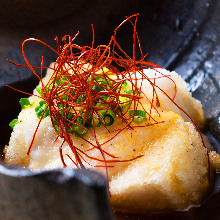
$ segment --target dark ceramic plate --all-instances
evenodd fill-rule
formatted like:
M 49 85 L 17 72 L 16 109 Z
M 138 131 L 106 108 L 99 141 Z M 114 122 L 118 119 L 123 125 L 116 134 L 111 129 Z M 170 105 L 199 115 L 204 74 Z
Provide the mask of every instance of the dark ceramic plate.
M 3 86 L 9 84 L 23 91 L 31 92 L 38 82 L 29 70 L 9 64 L 5 59 L 9 59 L 21 64 L 25 64 L 20 49 L 23 40 L 30 37 L 38 38 L 55 47 L 54 36 L 61 37 L 66 34 L 75 35 L 79 29 L 80 34 L 76 42 L 82 45 L 91 45 L 92 33 L 90 24 L 94 24 L 96 44 L 104 44 L 108 42 L 115 29 L 127 16 L 139 12 L 138 29 L 143 51 L 149 53 L 148 60 L 156 63 L 168 69 L 177 71 L 189 83 L 189 87 L 195 97 L 202 102 L 208 122 L 205 132 L 218 152 L 220 152 L 219 142 L 220 136 L 220 2 L 213 0 L 206 1 L 202 0 L 189 0 L 183 1 L 161 0 L 103 1 L 99 0 L 89 1 L 60 1 L 56 0 L 38 1 L 0 1 L 0 25 L 1 29 L 0 42 L 0 98 L 1 102 L 0 115 L 0 145 L 3 149 L 4 145 L 8 143 L 11 131 L 7 124 L 17 116 L 20 110 L 18 99 L 24 95 Z M 212 196 L 200 207 L 184 213 L 161 213 L 151 216 L 142 216 L 113 213 L 109 205 L 106 189 L 106 179 L 95 172 L 83 170 L 71 170 L 65 169 L 35 173 L 17 166 L 7 166 L 1 161 L 0 168 L 0 219 L 66 219 L 115 219 L 135 219 L 220 219 L 220 200 L 218 176 L 216 178 L 216 194 Z M 41 45 L 34 43 L 25 46 L 25 51 L 32 65 L 39 66 L 43 54 L 45 66 L 56 59 L 55 55 Z M 131 55 L 132 49 L 132 38 L 129 26 L 125 25 L 118 33 L 120 45 Z

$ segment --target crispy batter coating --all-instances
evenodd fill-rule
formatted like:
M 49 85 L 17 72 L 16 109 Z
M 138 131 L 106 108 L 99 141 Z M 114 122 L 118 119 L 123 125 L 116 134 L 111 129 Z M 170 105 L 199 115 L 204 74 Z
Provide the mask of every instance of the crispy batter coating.
M 208 187 L 208 161 L 207 150 L 203 145 L 199 134 L 189 119 L 181 110 L 168 99 L 164 93 L 157 89 L 160 105 L 157 109 L 158 113 L 153 109 L 151 113 L 158 122 L 163 122 L 155 125 L 140 127 L 135 127 L 132 132 L 128 129 L 123 130 L 120 134 L 103 146 L 103 149 L 115 155 L 120 159 L 129 160 L 141 155 L 141 157 L 132 161 L 111 163 L 108 169 L 111 198 L 111 202 L 114 208 L 120 210 L 126 210 L 130 212 L 145 212 L 148 210 L 158 210 L 165 209 L 182 210 L 186 209 L 192 205 L 197 205 L 201 202 L 202 198 Z M 59 153 L 59 148 L 62 143 L 62 138 L 58 138 L 49 117 L 45 118 L 39 126 L 35 140 L 29 156 L 27 152 L 30 145 L 31 141 L 39 120 L 36 115 L 34 110 L 40 99 L 32 95 L 29 100 L 36 103 L 31 107 L 22 110 L 18 117 L 20 123 L 15 125 L 9 144 L 4 150 L 6 163 L 19 164 L 27 167 L 35 171 L 43 169 L 51 169 L 63 167 Z M 155 70 L 149 69 L 143 71 L 152 80 L 157 75 L 154 82 L 161 88 L 172 98 L 175 84 L 177 88 L 177 95 L 174 101 L 191 115 L 191 116 L 200 127 L 204 126 L 205 120 L 201 103 L 193 98 L 190 92 L 188 92 L 186 83 L 174 72 L 170 72 L 163 69 Z M 116 117 L 114 124 L 109 127 L 110 133 L 102 127 L 96 128 L 97 139 L 102 143 L 110 139 L 123 124 L 121 119 Z M 87 142 L 72 134 L 74 145 L 86 152 L 91 156 L 102 158 L 100 151 L 95 149 L 88 151 L 91 147 Z M 95 169 L 105 175 L 106 171 L 104 167 L 96 167 L 105 165 L 101 162 L 87 158 L 84 164 L 88 169 Z M 64 158 L 68 167 L 74 168 L 75 166 L 66 155 L 74 156 L 66 142 L 63 146 L 63 152 Z M 151 101 L 152 97 L 152 88 L 148 81 L 142 81 L 141 88 Z M 142 104 L 147 109 L 151 109 L 149 104 L 144 98 Z M 159 77 L 165 74 L 171 78 L 176 83 L 174 84 L 169 78 Z M 87 134 L 87 139 L 94 143 L 94 138 Z M 50 69 L 44 80 L 46 82 L 51 74 Z M 138 125 L 147 125 L 149 119 Z M 110 155 L 105 157 L 110 160 Z

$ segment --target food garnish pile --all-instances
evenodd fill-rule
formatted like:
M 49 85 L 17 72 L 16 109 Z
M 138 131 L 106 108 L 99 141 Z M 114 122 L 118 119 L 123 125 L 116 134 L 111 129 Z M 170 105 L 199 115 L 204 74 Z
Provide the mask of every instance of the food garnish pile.
M 145 61 L 146 57 L 143 53 L 136 29 L 137 15 L 133 15 L 125 19 L 115 30 L 108 45 L 94 46 L 94 30 L 92 46 L 80 46 L 74 43 L 77 33 L 74 38 L 63 36 L 64 47 L 60 46 L 57 38 L 57 49 L 52 48 L 42 41 L 31 38 L 23 41 L 22 50 L 27 66 L 41 81 L 29 98 L 21 98 L 20 103 L 22 109 L 17 119 L 13 120 L 10 124 L 13 130 L 9 144 L 4 150 L 5 162 L 11 164 L 19 164 L 34 171 L 47 170 L 66 167 L 70 168 L 93 169 L 104 174 L 108 178 L 111 203 L 114 209 L 136 213 L 160 210 L 184 210 L 200 204 L 210 185 L 210 164 L 209 155 L 199 128 L 204 127 L 205 119 L 201 103 L 192 97 L 184 81 L 177 73 L 168 71 L 153 63 Z M 51 64 L 48 68 L 46 76 L 42 78 L 43 60 L 41 67 L 33 67 L 26 58 L 23 47 L 27 41 L 36 41 L 45 45 L 58 55 L 56 62 Z M 133 53 L 132 58 L 122 49 L 116 39 L 118 29 L 126 22 L 130 22 L 133 29 Z M 136 61 L 136 53 L 138 49 L 141 59 Z M 36 71 L 40 71 L 40 75 Z

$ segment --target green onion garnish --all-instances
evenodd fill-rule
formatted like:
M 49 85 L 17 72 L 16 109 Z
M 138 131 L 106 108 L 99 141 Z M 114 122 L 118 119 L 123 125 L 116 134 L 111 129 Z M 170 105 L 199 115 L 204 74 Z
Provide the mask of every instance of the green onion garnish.
M 127 86 L 128 84 L 125 80 L 122 85 L 122 89 L 125 89 Z
M 77 126 L 73 127 L 73 128 L 77 134 L 83 136 L 87 134 L 89 132 L 87 130 L 81 127 Z M 72 133 L 74 132 L 69 132 L 67 129 L 67 132 Z M 70 128 L 69 130 L 71 131 Z
M 136 123 L 140 123 L 144 121 L 146 118 L 146 112 L 142 110 L 136 110 L 134 114 L 134 110 L 129 110 L 129 115 L 130 117 L 134 115 L 133 121 Z
M 59 85 L 59 86 L 64 84 L 67 80 L 67 77 L 62 77 L 62 78 L 55 81 L 55 87 Z
M 21 98 L 19 101 L 20 104 L 22 109 L 25 109 L 31 107 L 34 103 L 35 102 L 31 103 L 30 102 L 28 98 Z
M 15 125 L 19 123 L 19 120 L 17 119 L 13 119 L 9 124 L 9 125 L 11 128 L 12 129 L 13 129 Z
M 111 70 L 106 67 L 103 67 L 103 69 L 98 71 L 99 74 L 105 73 Z
M 92 89 L 97 92 L 99 92 L 103 90 L 101 86 L 96 86 L 98 85 L 94 86 L 93 85 Z
M 35 109 L 36 114 L 38 118 L 42 118 L 40 117 L 43 115 L 43 119 L 49 116 L 50 115 L 50 111 L 49 110 L 48 105 L 45 100 L 43 100 L 39 102 L 39 104 Z M 46 112 L 45 110 L 46 108 Z M 43 114 L 44 113 L 44 116 Z
M 105 125 L 108 126 L 112 125 L 114 123 L 115 113 L 113 110 L 101 110 L 100 113 L 101 119 L 103 119 Z
M 41 91 L 42 87 L 37 87 L 36 90 L 39 94 L 41 97 L 42 95 Z
M 129 89 L 128 89 L 124 91 L 124 93 L 129 94 L 133 94 L 133 91 Z

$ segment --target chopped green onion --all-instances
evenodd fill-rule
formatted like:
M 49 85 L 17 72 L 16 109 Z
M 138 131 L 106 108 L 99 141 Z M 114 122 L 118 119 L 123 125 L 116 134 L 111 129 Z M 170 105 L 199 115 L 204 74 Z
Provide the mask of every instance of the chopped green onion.
M 93 113 L 89 112 L 89 115 L 84 125 L 83 125 L 83 121 L 85 113 L 82 113 L 80 118 L 79 116 L 77 119 L 78 124 L 82 125 L 83 126 L 84 126 L 88 129 L 92 127 L 93 127 L 93 121 L 92 114 Z M 100 119 L 98 117 L 94 117 L 94 126 L 96 127 L 100 127 L 101 123 Z
M 111 70 L 106 67 L 103 67 L 103 71 L 104 73 L 109 71 Z
M 63 100 L 67 100 L 68 95 L 64 95 L 60 98 Z
M 49 116 L 50 115 L 50 111 L 49 110 L 48 105 L 45 100 L 43 100 L 39 102 L 39 104 L 35 109 L 36 114 L 38 118 L 42 118 L 40 117 L 43 115 L 43 119 Z M 46 108 L 46 112 L 45 110 Z M 44 116 L 43 114 L 44 113 Z
M 9 125 L 11 128 L 12 129 L 13 129 L 15 125 L 19 123 L 19 120 L 17 119 L 13 119 L 9 124 Z
M 37 87 L 36 90 L 39 94 L 41 97 L 42 95 L 41 91 L 42 87 Z
M 73 121 L 71 120 L 73 119 L 75 115 L 72 113 L 68 113 L 67 118 L 69 121 Z M 62 113 L 61 112 L 61 114 L 62 114 Z
M 101 110 L 100 113 L 101 119 L 103 119 L 105 125 L 108 126 L 112 125 L 114 123 L 115 113 L 113 110 Z
M 60 128 L 57 123 L 55 119 L 53 118 L 54 129 L 59 133 L 60 133 Z
M 88 131 L 85 129 L 87 127 L 85 126 L 85 128 L 83 128 L 84 126 L 82 125 L 81 124 L 81 120 L 80 122 L 79 118 L 77 118 L 77 123 L 78 121 L 79 126 L 75 125 L 76 124 L 69 126 L 71 127 L 67 127 L 67 132 L 73 134 L 73 133 L 77 135 L 77 134 L 83 136 L 86 134 L 87 134 Z
M 133 121 L 137 123 L 139 123 L 143 122 L 146 118 L 146 112 L 142 110 L 136 110 L 134 114 L 134 110 L 129 110 L 129 115 L 130 117 L 134 115 Z
M 102 72 L 101 71 L 98 73 L 104 73 L 108 72 L 108 77 L 110 78 L 114 78 L 114 75 L 111 75 L 109 74 L 113 72 L 111 71 L 110 70 L 110 69 L 106 67 L 103 67 Z
M 79 116 L 77 119 L 77 123 L 82 126 L 85 126 L 87 128 L 93 127 L 92 122 L 92 114 L 90 111 L 87 119 L 85 123 L 83 124 L 85 113 L 82 113 L 80 118 Z
M 99 92 L 103 90 L 101 86 L 96 86 L 98 85 L 94 86 L 93 85 L 92 89 L 97 92 Z
M 95 105 L 98 107 L 107 107 L 108 105 L 103 103 L 99 103 L 99 102 Z
M 125 80 L 122 85 L 122 89 L 125 89 L 127 86 L 128 84 Z
M 77 124 L 72 124 L 67 127 L 66 130 L 67 132 L 73 134 L 73 133 L 77 135 L 77 134 L 81 136 L 83 136 L 89 132 L 85 129 L 93 126 L 91 124 L 92 117 L 92 113 L 89 113 L 89 116 L 86 122 L 85 121 L 85 125 L 83 125 L 83 119 L 85 114 L 83 112 L 82 115 L 77 118 L 75 122 Z M 72 121 L 72 119 L 73 119 L 75 115 L 73 113 L 69 113 L 67 117 L 68 120 Z M 78 124 L 79 126 L 75 125 Z M 84 127 L 86 128 L 83 128 Z
M 83 101 L 81 96 L 80 96 L 76 99 L 75 103 L 77 104 L 81 104 L 82 102 Z
M 55 81 L 55 86 L 58 86 L 59 84 L 59 86 L 64 84 L 66 82 L 67 78 L 68 77 L 62 77 L 62 78 Z
M 106 67 L 103 67 L 101 71 L 100 69 L 98 72 L 100 74 L 105 73 L 111 70 Z
M 94 79 L 95 82 L 101 85 L 107 85 L 108 84 L 107 79 L 103 77 L 95 76 Z M 102 88 L 102 90 L 103 90 L 103 89 Z
M 121 103 L 120 105 L 122 108 L 122 106 L 130 104 L 130 100 L 132 99 L 129 98 L 124 96 L 120 96 L 119 99 Z
M 125 111 L 125 109 L 131 102 L 130 103 L 131 100 L 132 99 L 124 96 L 119 96 L 119 99 L 121 103 L 120 106 L 123 112 L 124 109 Z M 124 93 L 128 94 L 132 94 L 132 90 L 125 90 Z
M 124 91 L 124 93 L 129 94 L 133 94 L 133 91 L 128 89 Z
M 40 107 L 41 106 L 47 102 L 45 100 L 41 100 L 39 103 Z
M 77 134 L 82 136 L 86 135 L 88 131 L 85 129 L 81 127 L 77 126 L 73 127 L 73 128 Z M 70 133 L 74 131 L 71 131 L 71 129 L 70 129 L 68 130 L 66 131 Z M 68 131 L 70 130 L 71 132 Z
M 30 102 L 28 98 L 21 98 L 19 101 L 20 104 L 22 109 L 25 109 L 31 107 L 34 103 L 35 102 L 31 103 Z
M 60 85 L 62 85 L 67 81 L 67 77 L 62 77 L 60 83 Z
M 102 95 L 101 98 L 105 99 L 106 100 L 110 99 L 109 98 L 109 96 Z

